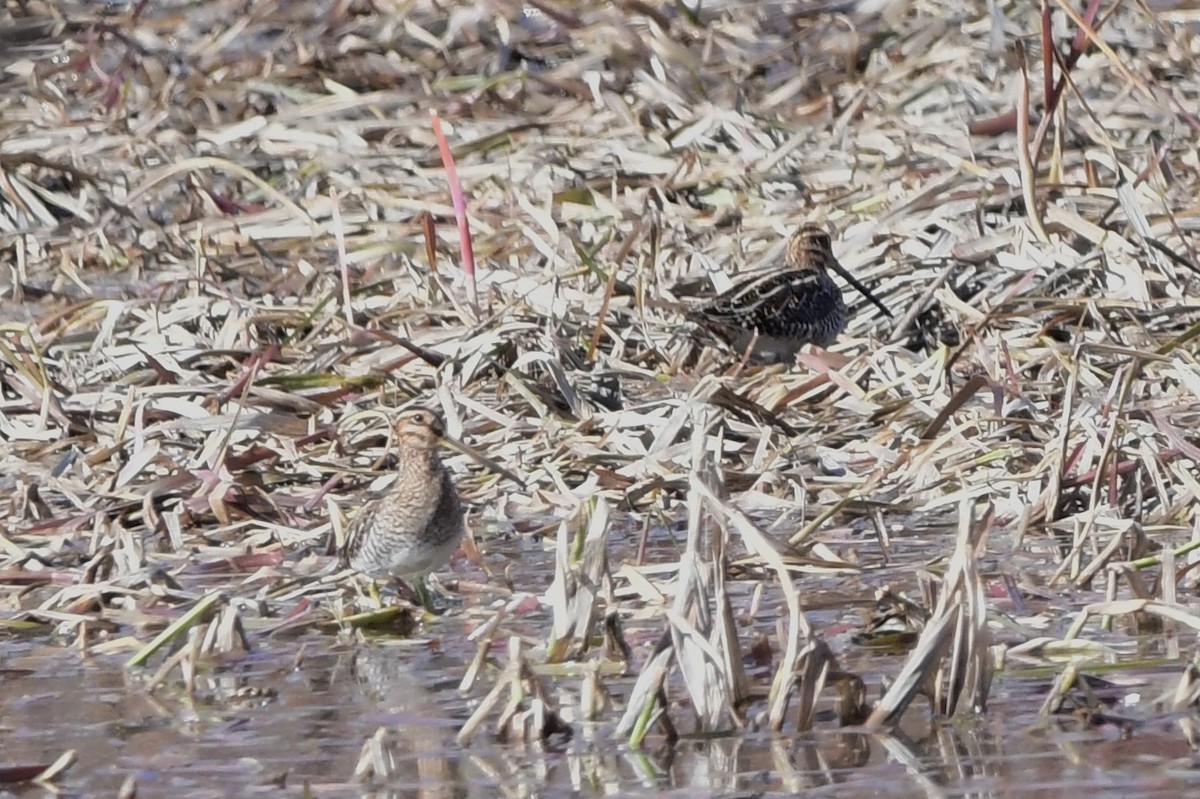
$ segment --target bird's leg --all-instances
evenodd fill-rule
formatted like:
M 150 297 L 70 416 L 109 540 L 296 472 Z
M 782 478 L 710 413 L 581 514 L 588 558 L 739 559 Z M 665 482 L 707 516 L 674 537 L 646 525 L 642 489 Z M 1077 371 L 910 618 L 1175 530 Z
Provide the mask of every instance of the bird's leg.
M 434 596 L 428 587 L 426 581 L 426 574 L 416 575 L 410 582 L 396 577 L 394 584 L 399 596 L 406 601 L 419 606 L 432 615 L 440 615 L 440 611 L 435 605 L 433 600 Z
M 376 610 L 383 610 L 383 605 L 376 580 L 370 578 L 368 585 L 368 594 Z
M 415 600 L 429 613 L 436 616 L 441 615 L 446 611 L 448 603 L 452 604 L 455 600 L 441 589 L 439 582 L 429 574 L 423 574 L 416 577 L 411 584 L 411 590 L 415 595 Z M 440 604 L 437 600 L 441 600 Z
M 410 582 L 400 577 L 395 576 L 392 583 L 400 599 L 415 604 L 421 601 L 420 591 Z
M 429 613 L 433 615 L 438 615 L 439 613 L 433 602 L 433 595 L 427 583 L 427 576 L 422 574 L 417 577 L 413 587 L 422 607 Z

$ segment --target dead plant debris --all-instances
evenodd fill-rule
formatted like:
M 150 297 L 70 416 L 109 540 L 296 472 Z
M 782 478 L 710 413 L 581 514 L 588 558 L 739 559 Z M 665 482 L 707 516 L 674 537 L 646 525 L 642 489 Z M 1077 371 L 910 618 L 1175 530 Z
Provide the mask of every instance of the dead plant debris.
M 894 726 L 919 694 L 935 717 L 984 711 L 994 674 L 1071 655 L 1046 707 L 1063 707 L 1116 621 L 1186 632 L 1200 627 L 1195 604 L 1200 402 L 1200 205 L 1197 10 L 1177 3 L 885 3 L 331 2 L 86 3 L 20 0 L 0 9 L 0 636 L 56 635 L 93 656 L 122 655 L 148 691 L 180 683 L 189 702 L 206 660 L 236 659 L 285 637 L 313 633 L 355 642 L 381 629 L 444 638 L 465 634 L 407 610 L 370 607 L 327 569 L 336 525 L 387 479 L 387 418 L 410 401 L 440 407 L 450 433 L 483 457 L 450 453 L 477 549 L 458 588 L 477 653 L 463 679 L 462 745 L 484 728 L 501 741 L 566 745 L 576 724 L 604 722 L 631 743 L 753 728 L 805 731 L 831 716 L 841 725 Z M 837 345 L 770 368 L 714 346 L 682 325 L 686 302 L 778 257 L 788 232 L 805 221 L 832 226 L 838 258 L 895 312 L 892 320 L 849 291 L 850 326 Z M 892 641 L 911 649 L 885 694 L 838 661 L 860 644 L 835 640 L 809 617 L 821 595 L 901 598 L 916 626 Z M 364 744 L 358 777 L 385 783 L 396 770 L 395 736 L 383 727 Z M 959 536 L 945 563 L 914 561 L 911 540 L 950 527 L 959 508 Z M 505 560 L 504 537 L 558 531 L 541 564 Z M 1173 708 L 1195 741 L 1194 663 L 1183 655 Z M 540 641 L 514 622 L 539 611 L 547 621 Z M 1062 613 L 1066 591 L 1104 591 Z M 11 780 L 48 773 L 40 765 L 4 767 Z

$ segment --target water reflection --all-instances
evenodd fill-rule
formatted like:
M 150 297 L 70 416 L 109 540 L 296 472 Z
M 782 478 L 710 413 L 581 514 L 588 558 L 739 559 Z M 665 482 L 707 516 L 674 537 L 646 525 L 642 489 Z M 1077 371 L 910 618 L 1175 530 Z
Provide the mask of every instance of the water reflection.
M 959 753 L 989 748 L 987 728 L 968 726 L 958 731 L 942 731 L 921 743 L 849 732 L 822 733 L 795 738 L 749 735 L 687 740 L 655 752 L 621 751 L 616 742 L 591 741 L 564 755 L 535 758 L 528 752 L 509 751 L 486 755 L 476 753 L 468 756 L 471 767 L 495 780 L 506 797 L 524 797 L 542 794 L 625 795 L 733 796 L 840 793 L 843 787 L 862 787 L 866 793 L 896 790 L 908 796 L 921 785 L 947 784 L 963 777 L 974 777 L 972 762 L 985 771 L 993 761 L 959 757 Z M 933 749 L 948 746 L 949 759 L 939 760 Z
M 773 736 L 750 730 L 737 735 L 685 738 L 673 747 L 651 741 L 644 752 L 631 751 L 611 736 L 611 726 L 574 722 L 575 735 L 563 751 L 497 743 L 484 729 L 465 750 L 453 738 L 478 699 L 458 694 L 466 652 L 436 652 L 425 642 L 337 643 L 336 637 L 315 635 L 294 641 L 272 641 L 245 655 L 202 669 L 191 697 L 177 675 L 147 692 L 144 675 L 128 673 L 117 659 L 81 658 L 78 652 L 36 641 L 9 642 L 0 674 L 0 764 L 51 762 L 67 749 L 76 749 L 80 758 L 60 784 L 66 791 L 113 796 L 127 776 L 135 777 L 141 795 L 180 797 L 277 795 L 282 785 L 293 796 L 306 784 L 313 797 L 412 798 L 574 796 L 969 795 L 981 797 L 1178 794 L 1191 783 L 1191 753 L 1173 722 L 1145 723 L 1128 732 L 1038 721 L 1035 712 L 1044 681 L 1007 677 L 987 718 L 931 725 L 924 707 L 913 707 L 903 727 L 887 737 L 824 727 L 809 735 Z M 560 680 L 563 712 L 572 710 L 571 680 Z M 354 774 L 362 762 L 368 763 L 366 783 Z
M 366 771 L 389 786 L 384 791 L 365 791 L 364 796 L 394 799 L 413 797 L 420 799 L 457 799 L 468 795 L 459 767 L 459 757 L 454 737 L 458 727 L 465 718 L 450 718 L 451 708 L 464 704 L 454 700 L 457 683 L 455 675 L 461 671 L 462 662 L 439 655 L 426 659 L 417 670 L 409 657 L 398 656 L 397 647 L 375 648 L 359 648 L 343 660 L 348 662 L 350 674 L 361 688 L 388 716 L 386 725 L 377 730 L 359 760 L 358 777 Z

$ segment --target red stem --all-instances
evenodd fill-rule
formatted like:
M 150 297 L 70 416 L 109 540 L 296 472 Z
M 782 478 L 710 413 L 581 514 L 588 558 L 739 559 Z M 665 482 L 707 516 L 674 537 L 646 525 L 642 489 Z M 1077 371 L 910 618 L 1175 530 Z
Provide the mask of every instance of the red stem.
M 464 197 L 452 153 L 441 126 L 440 118 L 436 110 L 431 110 L 431 120 L 443 164 L 446 171 L 460 239 L 462 255 L 462 266 L 467 278 L 467 289 L 468 301 L 478 318 L 479 312 L 475 274 L 475 261 Z

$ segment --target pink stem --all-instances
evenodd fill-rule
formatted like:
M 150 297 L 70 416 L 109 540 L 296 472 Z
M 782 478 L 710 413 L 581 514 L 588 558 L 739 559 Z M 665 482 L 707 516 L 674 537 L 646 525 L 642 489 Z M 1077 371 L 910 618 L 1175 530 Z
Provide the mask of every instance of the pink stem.
M 462 266 L 467 278 L 467 296 L 469 304 L 478 318 L 479 312 L 475 274 L 475 260 L 463 193 L 450 147 L 443 132 L 439 116 L 436 110 L 431 110 L 432 125 L 444 167 L 446 171 L 459 234 L 462 254 Z

